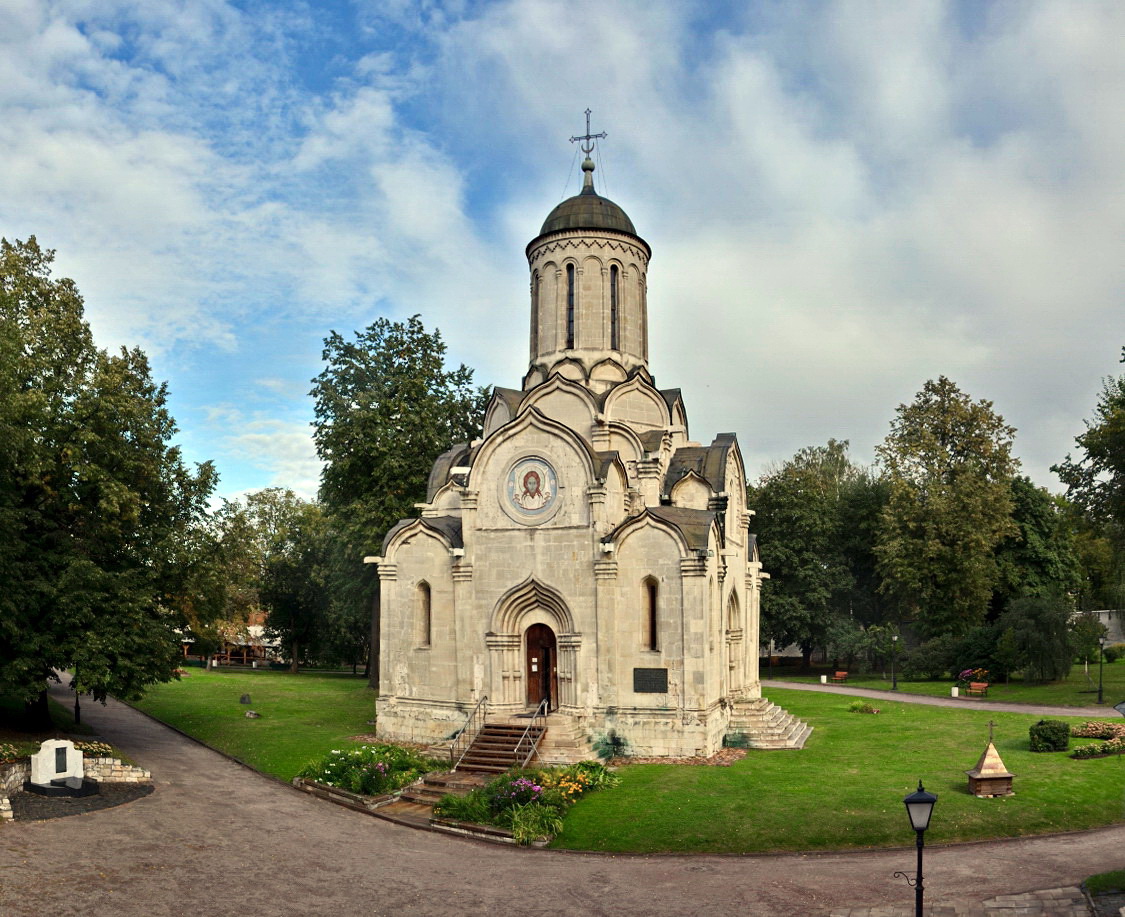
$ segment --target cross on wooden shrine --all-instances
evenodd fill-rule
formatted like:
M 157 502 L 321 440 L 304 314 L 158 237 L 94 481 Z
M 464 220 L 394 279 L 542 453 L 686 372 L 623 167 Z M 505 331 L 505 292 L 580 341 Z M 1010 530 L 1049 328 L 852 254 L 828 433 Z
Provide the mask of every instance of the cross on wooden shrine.
M 607 133 L 603 131 L 595 134 L 590 133 L 590 125 L 591 111 L 588 107 L 585 111 L 586 121 L 586 131 L 585 135 L 573 136 L 569 138 L 571 142 L 583 141 L 579 146 L 588 158 L 594 147 L 593 140 L 598 139 L 603 139 L 607 137 Z
M 992 743 L 993 741 L 994 722 L 991 719 L 988 724 L 989 728 L 989 742 Z

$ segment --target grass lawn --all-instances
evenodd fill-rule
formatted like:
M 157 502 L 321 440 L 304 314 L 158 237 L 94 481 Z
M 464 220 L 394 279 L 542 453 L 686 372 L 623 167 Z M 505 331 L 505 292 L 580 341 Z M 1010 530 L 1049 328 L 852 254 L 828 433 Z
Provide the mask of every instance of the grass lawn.
M 1095 706 L 1097 698 L 1098 669 L 1095 664 L 1089 667 L 1089 682 L 1081 665 L 1074 665 L 1069 677 L 1063 681 L 1042 685 L 1026 684 L 1020 679 L 1013 678 L 1009 684 L 997 683 L 990 685 L 988 699 L 1016 703 L 1073 706 Z M 1103 666 L 1103 700 L 1108 707 L 1125 700 L 1125 659 Z M 948 697 L 954 681 L 950 679 L 941 681 L 907 681 L 899 677 L 897 690 L 909 693 Z M 849 674 L 847 686 L 887 690 L 891 688 L 890 676 Z M 821 672 L 811 675 L 794 675 L 792 669 L 776 667 L 772 679 L 818 684 Z M 764 666 L 761 671 L 761 678 L 771 678 Z
M 143 700 L 135 704 L 139 709 L 228 754 L 265 773 L 287 780 L 296 775 L 304 766 L 328 753 L 331 749 L 351 745 L 347 737 L 373 731 L 369 723 L 374 717 L 374 694 L 364 678 L 341 673 L 303 673 L 296 675 L 276 671 L 228 672 L 199 670 L 179 680 L 151 687 Z M 245 712 L 251 709 L 261 714 L 261 719 L 246 719 Z M 252 705 L 241 705 L 240 698 L 245 692 L 251 696 Z
M 875 701 L 882 712 L 876 716 L 846 713 L 849 697 L 772 689 L 768 697 L 816 728 L 803 751 L 753 751 L 730 767 L 635 765 L 620 768 L 621 786 L 584 797 L 570 811 L 553 847 L 614 852 L 654 853 L 663 852 L 739 853 L 910 845 L 915 841 L 901 800 L 923 780 L 926 789 L 940 796 L 925 840 L 931 844 L 1082 829 L 1125 820 L 1125 755 L 1077 762 L 1064 753 L 1034 754 L 1028 750 L 1028 729 L 1039 717 Z M 981 800 L 968 794 L 965 771 L 974 766 L 987 741 L 989 719 L 996 721 L 995 744 L 1009 771 L 1015 774 L 1015 796 Z

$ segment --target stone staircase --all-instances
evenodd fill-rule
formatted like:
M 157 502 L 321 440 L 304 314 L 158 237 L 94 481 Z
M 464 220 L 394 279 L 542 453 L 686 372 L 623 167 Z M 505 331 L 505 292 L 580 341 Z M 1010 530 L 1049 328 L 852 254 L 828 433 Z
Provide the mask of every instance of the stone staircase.
M 734 706 L 726 735 L 744 734 L 747 738 L 749 749 L 801 749 L 813 729 L 764 697 L 737 701 Z
M 498 774 L 523 763 L 526 751 L 517 754 L 517 746 L 526 731 L 534 745 L 538 746 L 546 730 L 543 726 L 529 725 L 529 719 L 521 722 L 517 719 L 509 722 L 486 721 L 456 768 L 456 772 Z
M 597 758 L 587 734 L 575 718 L 557 713 L 551 713 L 547 719 L 547 730 L 537 748 L 538 756 L 535 762 L 545 765 L 567 765 Z
M 487 782 L 487 778 L 479 773 L 451 773 L 426 775 L 422 780 L 403 789 L 400 793 L 399 800 L 431 807 L 446 794 L 461 796 L 467 795 L 471 790 L 481 787 Z

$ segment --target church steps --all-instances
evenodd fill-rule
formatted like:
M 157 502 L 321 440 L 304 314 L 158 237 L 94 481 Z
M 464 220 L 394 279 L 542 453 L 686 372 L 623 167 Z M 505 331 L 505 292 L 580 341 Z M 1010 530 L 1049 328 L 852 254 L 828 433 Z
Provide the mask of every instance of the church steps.
M 526 733 L 535 747 L 539 745 L 546 730 L 542 727 L 535 725 L 486 722 L 457 766 L 456 772 L 500 773 L 523 763 L 526 752 L 517 753 L 517 747 Z
M 728 735 L 740 734 L 746 737 L 747 747 L 755 749 L 798 749 L 803 747 L 812 730 L 809 726 L 764 697 L 750 700 L 737 702 L 734 706 L 727 731 Z

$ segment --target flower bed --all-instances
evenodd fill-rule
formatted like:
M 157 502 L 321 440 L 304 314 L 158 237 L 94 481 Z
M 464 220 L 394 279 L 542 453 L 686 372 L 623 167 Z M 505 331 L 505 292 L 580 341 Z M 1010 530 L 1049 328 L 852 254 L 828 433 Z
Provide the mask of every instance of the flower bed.
M 1071 758 L 1084 759 L 1125 754 L 1125 737 L 1117 737 L 1104 742 L 1080 746 L 1074 749 L 1071 754 Z
M 434 805 L 434 817 L 444 820 L 497 827 L 510 831 L 516 843 L 526 845 L 561 832 L 566 811 L 589 790 L 616 784 L 617 779 L 601 762 L 585 761 L 565 767 L 523 771 L 513 770 L 465 796 L 446 795 Z
M 395 791 L 413 782 L 426 773 L 443 769 L 447 762 L 426 757 L 416 751 L 390 744 L 372 744 L 353 749 L 335 749 L 319 761 L 306 767 L 299 776 L 311 781 L 366 796 L 375 796 Z
M 1125 723 L 1116 723 L 1105 721 L 1088 721 L 1079 725 L 1071 727 L 1071 735 L 1075 737 L 1102 739 L 1111 739 L 1125 737 Z

